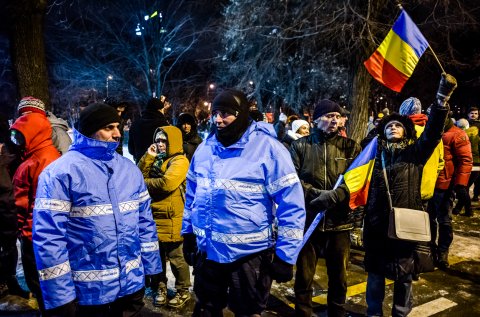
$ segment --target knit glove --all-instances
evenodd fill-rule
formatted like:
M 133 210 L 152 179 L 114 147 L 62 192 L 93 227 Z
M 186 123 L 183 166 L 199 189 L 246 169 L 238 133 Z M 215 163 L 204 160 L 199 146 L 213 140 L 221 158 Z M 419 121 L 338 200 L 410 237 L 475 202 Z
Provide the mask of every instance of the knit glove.
M 325 210 L 334 207 L 338 202 L 338 195 L 336 191 L 334 190 L 316 190 L 317 197 L 310 202 L 310 206 L 311 206 L 320 210 Z
M 282 283 L 290 281 L 293 277 L 293 265 L 286 262 L 281 259 L 276 255 L 275 255 L 270 268 L 270 272 L 272 279 L 279 283 Z
M 198 249 L 196 241 L 196 235 L 192 233 L 188 233 L 183 235 L 184 240 L 183 243 L 183 253 L 185 260 L 186 261 L 188 265 L 193 266 L 195 265 L 197 257 Z

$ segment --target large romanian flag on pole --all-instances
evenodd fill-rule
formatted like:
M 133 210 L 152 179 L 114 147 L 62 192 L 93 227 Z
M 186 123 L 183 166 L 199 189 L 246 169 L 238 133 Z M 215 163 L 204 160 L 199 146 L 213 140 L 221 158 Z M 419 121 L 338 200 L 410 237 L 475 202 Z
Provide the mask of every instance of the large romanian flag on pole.
M 356 158 L 349 167 L 342 177 L 350 192 L 350 196 L 349 207 L 352 209 L 365 205 L 367 201 L 368 193 L 377 149 L 378 137 L 375 137 L 363 150 Z
M 378 81 L 387 87 L 397 92 L 401 91 L 405 83 L 411 76 L 421 56 L 429 46 L 428 42 L 415 24 L 403 9 L 400 15 L 389 32 L 386 37 L 377 49 L 364 64 L 370 74 Z

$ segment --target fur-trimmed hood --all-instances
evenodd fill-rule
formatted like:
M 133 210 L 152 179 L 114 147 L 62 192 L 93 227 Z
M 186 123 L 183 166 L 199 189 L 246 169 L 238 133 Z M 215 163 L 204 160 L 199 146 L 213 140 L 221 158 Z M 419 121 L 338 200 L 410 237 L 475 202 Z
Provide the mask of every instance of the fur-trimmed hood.
M 396 121 L 401 122 L 405 129 L 405 138 L 409 140 L 415 140 L 417 139 L 413 121 L 407 116 L 398 114 L 399 113 L 392 113 L 392 114 L 385 117 L 381 120 L 377 128 L 378 134 L 380 139 L 387 140 L 385 134 L 385 126 L 391 121 Z

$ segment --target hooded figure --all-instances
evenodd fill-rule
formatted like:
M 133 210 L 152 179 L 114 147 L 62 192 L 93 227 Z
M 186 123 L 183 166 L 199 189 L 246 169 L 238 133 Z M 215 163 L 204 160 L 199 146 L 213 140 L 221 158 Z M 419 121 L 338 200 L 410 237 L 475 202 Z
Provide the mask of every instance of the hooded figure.
M 375 292 L 374 290 L 383 289 L 386 277 L 394 281 L 394 303 L 391 314 L 395 316 L 400 315 L 406 315 L 412 310 L 412 280 L 415 275 L 421 273 L 415 255 L 415 249 L 419 243 L 392 239 L 387 236 L 390 208 L 382 164 L 382 158 L 385 163 L 385 170 L 391 195 L 391 200 L 394 207 L 422 210 L 423 206 L 420 189 L 423 167 L 435 149 L 441 139 L 443 127 L 448 110 L 442 106 L 435 104 L 432 108 L 424 133 L 417 139 L 413 122 L 409 117 L 400 115 L 396 113 L 384 117 L 377 128 L 379 140 L 365 211 L 364 227 L 365 269 L 368 273 L 367 288 L 367 315 L 383 315 L 382 307 L 384 296 L 383 292 Z
M 190 114 L 186 113 L 182 113 L 178 116 L 176 127 L 182 131 L 183 141 L 183 150 L 189 161 L 191 161 L 193 155 L 198 145 L 202 142 L 202 138 L 198 135 L 197 130 L 197 124 L 195 118 Z
M 183 306 L 191 297 L 188 289 L 191 285 L 189 267 L 183 256 L 182 247 L 183 239 L 180 234 L 182 224 L 185 199 L 185 184 L 189 163 L 188 159 L 183 155 L 181 130 L 173 126 L 164 126 L 155 130 L 153 143 L 139 161 L 138 165 L 144 177 L 152 202 L 151 206 L 154 220 L 156 224 L 162 263 L 162 267 L 166 267 L 166 261 L 169 260 L 174 274 L 177 294 L 173 299 L 168 302 L 169 306 L 176 308 Z M 154 293 L 153 304 L 158 307 L 167 303 L 167 281 L 166 270 L 147 279 L 147 283 Z

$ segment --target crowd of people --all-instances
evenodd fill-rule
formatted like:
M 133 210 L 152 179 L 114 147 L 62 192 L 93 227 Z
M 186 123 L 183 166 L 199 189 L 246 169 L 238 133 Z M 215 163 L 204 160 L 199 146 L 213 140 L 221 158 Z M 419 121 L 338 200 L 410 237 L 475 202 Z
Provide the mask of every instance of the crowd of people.
M 10 126 L 2 117 L 0 138 L 1 198 L 1 268 L 0 285 L 11 294 L 28 297 L 28 292 L 20 287 L 15 277 L 17 258 L 16 240 L 20 239 L 22 263 L 28 288 L 37 300 L 42 316 L 140 316 L 145 299 L 160 307 L 180 308 L 195 297 L 193 316 L 222 316 L 226 306 L 237 316 L 259 316 L 265 310 L 273 281 L 284 283 L 294 279 L 295 316 L 312 316 L 313 281 L 318 258 L 326 260 L 328 286 L 327 307 L 329 316 L 346 316 L 347 277 L 353 222 L 348 185 L 339 180 L 369 141 L 377 136 L 378 144 L 367 203 L 362 208 L 365 271 L 367 275 L 367 316 L 382 316 L 386 277 L 395 281 L 391 316 L 407 316 L 412 309 L 412 283 L 422 271 L 416 263 L 416 242 L 392 239 L 387 236 L 390 206 L 429 211 L 433 238 L 429 244 L 437 267 L 448 268 L 448 251 L 453 238 L 451 214 L 473 215 L 468 188 L 475 183 L 474 200 L 479 198 L 478 172 L 471 169 L 479 163 L 478 109 L 473 107 L 468 110 L 469 119 L 452 120 L 447 101 L 454 88 L 449 88 L 441 81 L 436 100 L 428 109 L 423 109 L 419 98 L 409 98 L 400 105 L 398 113 L 385 113 L 368 123 L 365 140 L 357 142 L 347 137 L 346 124 L 349 112 L 331 99 L 316 102 L 310 122 L 298 115 L 281 114 L 276 125 L 264 122 L 262 114 L 251 110 L 244 92 L 225 88 L 212 101 L 210 133 L 202 140 L 197 130 L 197 120 L 193 114 L 180 113 L 172 126 L 164 115 L 170 104 L 164 99 L 152 98 L 129 130 L 128 149 L 135 162 L 122 156 L 125 104 L 112 99 L 88 105 L 81 111 L 70 138 L 65 123 L 47 112 L 42 101 L 33 97 L 23 97 L 18 106 L 18 119 Z M 325 211 L 323 218 L 306 242 L 302 236 L 320 211 Z M 175 294 L 167 292 L 167 261 L 174 276 Z M 191 281 L 190 266 L 195 277 Z

